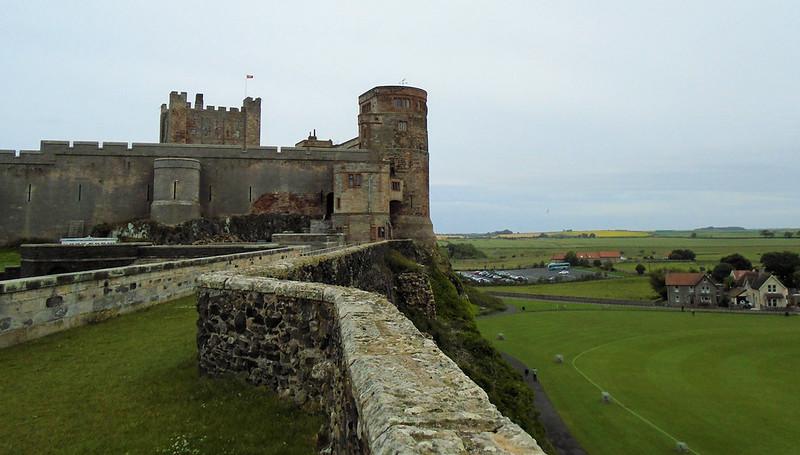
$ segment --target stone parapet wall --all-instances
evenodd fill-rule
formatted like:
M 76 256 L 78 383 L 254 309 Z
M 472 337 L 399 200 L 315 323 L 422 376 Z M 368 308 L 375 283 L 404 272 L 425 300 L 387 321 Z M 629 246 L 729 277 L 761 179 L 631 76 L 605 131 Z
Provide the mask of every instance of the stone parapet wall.
M 241 372 L 253 383 L 268 385 L 282 395 L 305 405 L 323 409 L 330 417 L 327 435 L 321 439 L 335 453 L 409 454 L 438 453 L 543 454 L 534 439 L 498 411 L 489 401 L 487 395 L 383 296 L 356 289 L 322 284 L 243 276 L 230 272 L 205 274 L 201 279 L 199 293 L 198 349 L 201 370 L 213 374 Z
M 496 409 L 484 392 L 395 306 L 405 304 L 418 306 L 435 318 L 432 291 L 423 273 L 405 272 L 395 278 L 383 259 L 392 248 L 413 257 L 414 245 L 411 241 L 389 241 L 356 246 L 316 256 L 285 259 L 241 272 L 211 272 L 200 277 L 198 307 L 198 349 L 200 370 L 213 375 L 232 373 L 241 374 L 254 384 L 265 385 L 302 405 L 323 410 L 329 417 L 327 428 L 320 433 L 320 449 L 338 453 L 442 453 L 543 454 L 535 440 Z
M 121 267 L 107 269 L 4 281 L 0 282 L 0 348 L 20 343 L 66 329 L 144 308 L 165 301 L 190 295 L 195 292 L 197 279 L 202 273 L 252 267 L 300 254 L 301 249 L 283 248 L 235 254 Z

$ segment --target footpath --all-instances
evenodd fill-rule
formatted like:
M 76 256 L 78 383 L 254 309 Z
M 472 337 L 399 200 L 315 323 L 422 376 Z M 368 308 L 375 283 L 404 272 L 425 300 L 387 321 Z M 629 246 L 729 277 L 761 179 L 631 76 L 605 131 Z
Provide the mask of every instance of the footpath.
M 504 352 L 500 352 L 502 356 L 514 369 L 519 372 L 527 386 L 534 391 L 534 405 L 539 414 L 539 420 L 545 428 L 548 438 L 560 455 L 587 455 L 586 451 L 582 448 L 558 413 L 549 399 L 540 382 L 534 381 L 533 370 L 518 359 Z M 479 318 L 488 318 L 516 313 L 520 311 L 515 305 L 508 305 L 505 310 L 479 316 Z M 530 374 L 525 375 L 526 369 Z

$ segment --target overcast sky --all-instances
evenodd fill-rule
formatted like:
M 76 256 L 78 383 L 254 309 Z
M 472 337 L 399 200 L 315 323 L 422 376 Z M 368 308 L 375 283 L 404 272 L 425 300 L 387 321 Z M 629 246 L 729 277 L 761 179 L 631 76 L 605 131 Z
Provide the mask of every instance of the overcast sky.
M 800 1 L 702 1 L 590 1 L 450 2 L 424 1 L 308 2 L 154 1 L 42 2 L 5 0 L 0 15 L 0 91 L 0 149 L 37 149 L 40 139 L 157 142 L 159 108 L 172 90 L 204 93 L 206 105 L 240 106 L 244 91 L 244 74 L 254 74 L 247 92 L 262 97 L 262 145 L 293 145 L 315 127 L 319 137 L 342 141 L 356 136 L 357 96 L 375 85 L 398 83 L 402 79 L 429 92 L 431 214 L 437 232 L 480 232 L 508 228 L 516 231 L 617 228 L 646 229 L 733 225 L 752 227 L 800 226 Z

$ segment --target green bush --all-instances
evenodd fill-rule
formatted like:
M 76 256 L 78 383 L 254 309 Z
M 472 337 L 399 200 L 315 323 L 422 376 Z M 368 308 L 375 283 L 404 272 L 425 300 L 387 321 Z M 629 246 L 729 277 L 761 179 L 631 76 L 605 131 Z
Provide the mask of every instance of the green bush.
M 446 249 L 448 257 L 455 259 L 476 259 L 487 258 L 486 254 L 476 248 L 473 244 L 465 243 L 447 243 L 444 248 Z

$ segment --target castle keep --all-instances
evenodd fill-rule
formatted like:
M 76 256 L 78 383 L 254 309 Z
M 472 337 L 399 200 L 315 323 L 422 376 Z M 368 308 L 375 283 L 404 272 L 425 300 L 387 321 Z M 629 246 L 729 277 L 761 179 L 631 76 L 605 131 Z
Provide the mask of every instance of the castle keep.
M 394 238 L 433 239 L 433 231 L 429 213 L 429 189 L 427 115 L 427 93 L 422 89 L 405 86 L 378 86 L 359 96 L 358 136 L 340 144 L 310 136 L 293 147 L 260 146 L 261 99 L 247 97 L 239 109 L 204 105 L 203 95 L 198 93 L 192 106 L 185 92 L 171 92 L 168 103 L 161 106 L 159 143 L 142 143 L 42 141 L 39 151 L 0 150 L 0 244 L 30 238 L 52 239 L 89 234 L 91 227 L 103 223 L 116 224 L 138 219 L 149 219 L 171 225 L 201 217 L 224 217 L 249 214 L 306 215 L 313 221 L 306 228 L 316 232 L 342 232 L 350 242 Z

